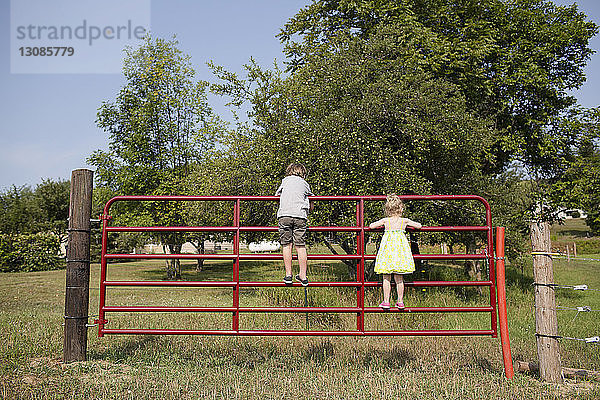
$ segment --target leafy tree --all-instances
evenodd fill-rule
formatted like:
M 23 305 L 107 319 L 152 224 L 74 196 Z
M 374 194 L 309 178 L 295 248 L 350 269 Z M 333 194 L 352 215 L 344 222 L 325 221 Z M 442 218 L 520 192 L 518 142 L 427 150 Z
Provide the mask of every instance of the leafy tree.
M 336 117 L 342 112 L 334 107 L 338 98 L 350 95 L 345 90 L 331 91 L 328 98 L 311 84 L 321 72 L 342 67 L 357 60 L 371 67 L 367 82 L 381 70 L 396 76 L 396 83 L 404 80 L 399 75 L 427 76 L 426 80 L 452 84 L 464 98 L 464 111 L 492 127 L 491 141 L 481 141 L 482 149 L 472 154 L 480 161 L 470 177 L 473 184 L 466 184 L 461 168 L 436 153 L 433 158 L 441 161 L 437 168 L 427 168 L 422 157 L 417 158 L 418 171 L 408 170 L 399 176 L 425 176 L 438 185 L 412 185 L 420 193 L 462 192 L 460 181 L 472 193 L 487 193 L 498 201 L 499 209 L 507 209 L 503 196 L 494 196 L 489 182 L 504 183 L 504 189 L 518 187 L 520 193 L 527 188 L 499 175 L 513 167 L 515 162 L 532 171 L 538 185 L 534 187 L 547 202 L 550 182 L 557 182 L 582 139 L 581 132 L 556 128 L 555 121 L 568 118 L 575 100 L 568 92 L 580 86 L 585 80 L 583 69 L 592 52 L 587 43 L 598 30 L 576 6 L 560 7 L 547 0 L 470 0 L 458 2 L 453 0 L 361 0 L 318 0 L 302 10 L 284 26 L 279 37 L 285 45 L 291 81 L 309 71 L 298 84 L 310 86 L 312 92 L 303 94 L 307 104 L 323 105 L 332 124 L 353 132 Z M 377 49 L 368 56 L 344 60 L 334 55 L 346 52 L 352 39 L 366 48 Z M 351 139 L 338 141 L 349 154 L 361 154 L 356 149 L 360 134 Z M 365 124 L 395 133 L 393 119 L 381 119 L 379 124 Z M 275 118 L 259 120 L 259 126 L 282 131 Z M 360 121 L 371 107 L 346 116 L 349 121 Z M 532 208 L 534 196 L 520 195 L 522 207 Z M 357 87 L 350 97 L 357 101 L 369 84 Z M 387 105 L 388 85 L 379 88 L 381 102 Z M 322 82 L 324 87 L 337 85 L 336 77 L 330 76 Z M 516 222 L 512 216 L 522 213 L 522 209 L 507 213 L 505 220 Z M 443 134 L 434 137 L 442 147 L 446 147 Z M 362 170 L 368 173 L 376 169 L 367 163 Z M 373 68 L 372 59 L 381 61 L 380 68 Z M 348 79 L 356 78 L 351 71 L 344 75 Z M 419 122 L 432 117 L 423 113 Z M 275 110 L 285 109 L 287 103 L 282 102 L 280 108 Z M 303 114 L 310 120 L 314 113 Z M 448 173 L 448 179 L 439 178 Z
M 600 235 L 600 150 L 597 145 L 593 154 L 588 157 L 583 156 L 580 161 L 581 169 L 584 170 L 582 179 L 578 182 L 582 189 L 584 196 L 580 204 L 587 212 L 586 222 L 594 235 Z
M 62 241 L 66 236 L 69 202 L 70 182 L 66 181 L 45 179 L 32 190 L 29 186 L 13 187 L 0 194 L 0 233 L 19 234 L 44 232 L 55 234 Z
M 555 203 L 568 207 L 585 209 L 588 215 L 586 220 L 587 224 L 595 235 L 600 234 L 600 108 L 593 109 L 576 109 L 567 117 L 558 121 L 556 129 L 561 129 L 579 137 L 577 147 L 571 146 L 569 156 L 561 159 L 558 177 L 553 183 L 549 191 Z
M 13 186 L 0 194 L 0 271 L 33 271 L 55 269 L 65 265 L 59 260 L 60 244 L 66 237 L 70 185 L 69 181 L 53 181 L 47 178 L 33 190 L 28 186 L 17 187 Z
M 97 125 L 109 134 L 109 151 L 97 150 L 88 158 L 88 163 L 95 166 L 97 186 L 109 188 L 116 193 L 127 195 L 181 194 L 181 184 L 190 173 L 192 165 L 202 159 L 204 152 L 212 147 L 219 126 L 208 104 L 206 94 L 206 82 L 194 80 L 195 72 L 191 66 L 189 57 L 176 47 L 178 43 L 175 39 L 168 41 L 148 36 L 139 48 L 127 48 L 123 71 L 126 82 L 114 102 L 104 102 L 98 110 Z M 183 215 L 177 205 L 167 210 L 167 204 L 121 204 L 115 208 L 119 220 L 126 223 L 178 225 Z M 183 236 L 175 234 L 166 234 L 158 236 L 169 252 L 178 253 L 184 240 Z M 169 278 L 179 277 L 179 261 L 167 262 L 167 274 Z
M 297 71 L 310 62 L 313 56 L 325 51 L 341 35 L 352 35 L 362 40 L 367 40 L 385 30 L 396 32 L 394 39 L 405 51 L 404 60 L 415 60 L 422 68 L 435 76 L 458 85 L 466 100 L 469 109 L 486 118 L 491 118 L 497 131 L 493 149 L 495 157 L 488 160 L 487 168 L 498 173 L 511 161 L 519 160 L 528 165 L 550 168 L 555 154 L 565 140 L 556 137 L 558 132 L 546 129 L 551 119 L 575 103 L 575 99 L 567 92 L 580 86 L 585 80 L 583 69 L 592 52 L 588 45 L 590 38 L 597 33 L 597 26 L 578 10 L 577 6 L 558 6 L 547 0 L 358 0 L 318 0 L 300 11 L 286 23 L 279 36 L 285 45 L 291 71 Z
M 233 107 L 249 101 L 252 107 L 249 116 L 251 124 L 238 126 L 230 159 L 239 160 L 231 175 L 245 171 L 257 181 L 237 183 L 237 188 L 252 185 L 257 193 L 269 194 L 278 181 L 287 162 L 300 161 L 309 165 L 311 183 L 318 194 L 405 193 L 478 193 L 494 200 L 496 208 L 505 212 L 500 218 L 517 231 L 523 229 L 523 211 L 536 205 L 511 169 L 515 164 L 534 169 L 541 181 L 554 182 L 563 172 L 582 138 L 581 131 L 558 129 L 555 123 L 572 113 L 573 98 L 567 93 L 584 82 L 583 68 L 592 51 L 587 44 L 598 28 L 574 7 L 560 7 L 543 0 L 504 1 L 496 0 L 459 2 L 442 0 L 402 1 L 347 1 L 321 0 L 303 9 L 285 25 L 280 36 L 290 58 L 287 78 L 280 69 L 266 70 L 249 63 L 246 80 L 213 65 L 213 70 L 222 82 L 212 88 L 218 93 L 231 96 Z M 475 215 L 470 206 L 460 212 L 423 207 L 411 211 L 424 222 L 458 221 L 458 225 Z M 334 223 L 353 214 L 342 206 L 323 207 L 313 215 L 313 223 Z M 477 246 L 477 240 L 457 234 L 455 239 L 468 247 Z M 519 200 L 509 205 L 507 191 Z M 345 246 L 346 251 L 354 251 L 350 239 Z
M 22 271 L 27 272 L 57 269 L 66 265 L 60 262 L 59 256 L 60 244 L 58 237 L 50 233 L 30 233 L 26 234 L 11 235 L 0 234 L 0 272 L 18 272 Z
M 347 35 L 338 37 L 287 78 L 283 78 L 281 71 L 265 71 L 252 63 L 247 66 L 248 79 L 242 80 L 218 67 L 212 67 L 224 83 L 213 86 L 216 92 L 231 95 L 233 104 L 240 104 L 245 100 L 250 101 L 253 126 L 240 126 L 229 148 L 237 162 L 231 174 L 245 173 L 253 179 L 241 185 L 254 185 L 254 193 L 273 194 L 286 165 L 293 161 L 305 162 L 310 171 L 308 179 L 315 193 L 326 195 L 369 194 L 386 193 L 453 194 L 481 192 L 489 180 L 482 172 L 482 164 L 491 157 L 489 150 L 493 140 L 493 129 L 489 122 L 469 113 L 464 97 L 456 85 L 434 77 L 420 68 L 417 62 L 407 63 L 406 59 L 395 56 L 404 49 L 397 46 L 397 38 L 388 32 L 382 32 L 365 41 Z M 339 224 L 354 224 L 353 204 L 329 204 L 317 206 L 311 217 L 312 223 L 319 225 Z M 341 245 L 348 254 L 355 251 L 353 235 L 342 238 Z M 421 221 L 431 221 L 433 213 L 422 212 Z M 367 215 L 379 216 L 380 211 L 370 207 Z M 355 271 L 354 262 L 348 262 L 349 272 Z
M 50 179 L 46 179 L 36 186 L 35 193 L 35 200 L 41 214 L 41 219 L 39 222 L 37 230 L 41 232 L 51 232 L 57 235 L 62 242 L 66 237 L 68 222 L 70 198 L 70 181 L 66 180 L 65 181 L 59 180 L 55 182 Z
M 340 40 L 335 48 L 313 59 L 289 78 L 283 80 L 279 71 L 264 71 L 254 64 L 247 65 L 248 81 L 225 75 L 221 69 L 215 68 L 215 73 L 227 83 L 213 86 L 218 93 L 237 96 L 233 102 L 250 101 L 253 107 L 250 116 L 256 126 L 238 131 L 237 144 L 233 146 L 237 158 L 256 157 L 257 161 L 248 166 L 257 182 L 271 182 L 258 190 L 262 193 L 272 193 L 286 165 L 293 160 L 303 161 L 309 168 L 313 186 L 321 194 L 354 194 L 386 192 L 400 188 L 406 192 L 464 193 L 474 185 L 483 160 L 489 157 L 488 149 L 492 141 L 492 129 L 486 121 L 474 116 L 467 111 L 464 98 L 457 87 L 404 64 L 403 60 L 386 59 L 382 56 L 390 42 L 383 35 L 368 43 Z M 253 85 L 255 89 L 251 92 L 240 90 Z
M 35 195 L 30 186 L 25 186 L 17 187 L 13 185 L 11 188 L 0 194 L 0 232 L 10 234 L 14 234 L 36 232 L 36 222 L 41 213 L 35 202 Z

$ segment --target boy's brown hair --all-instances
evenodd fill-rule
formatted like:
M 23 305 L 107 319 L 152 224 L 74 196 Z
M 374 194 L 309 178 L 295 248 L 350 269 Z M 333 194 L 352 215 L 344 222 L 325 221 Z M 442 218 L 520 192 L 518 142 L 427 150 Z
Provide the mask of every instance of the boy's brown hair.
M 300 177 L 304 179 L 306 178 L 307 172 L 306 168 L 303 164 L 297 163 L 291 163 L 286 169 L 286 176 L 295 175 Z
M 401 216 L 403 212 L 404 208 L 404 204 L 402 200 L 395 194 L 387 195 L 386 202 L 384 205 L 384 212 L 387 217 L 396 216 Z

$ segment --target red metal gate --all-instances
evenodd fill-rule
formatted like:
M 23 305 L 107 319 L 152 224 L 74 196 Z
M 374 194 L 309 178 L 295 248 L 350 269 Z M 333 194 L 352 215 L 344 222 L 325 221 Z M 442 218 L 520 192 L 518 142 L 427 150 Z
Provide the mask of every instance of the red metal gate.
M 487 335 L 497 338 L 497 326 L 495 272 L 492 223 L 490 206 L 483 197 L 468 195 L 440 195 L 424 196 L 399 196 L 406 201 L 449 200 L 473 200 L 481 202 L 484 207 L 486 224 L 481 226 L 423 226 L 422 232 L 442 232 L 475 231 L 485 232 L 487 241 L 484 252 L 479 254 L 424 254 L 414 255 L 415 260 L 485 260 L 489 265 L 489 276 L 484 281 L 424 281 L 406 282 L 407 287 L 479 286 L 489 288 L 490 305 L 480 307 L 408 307 L 401 311 L 397 310 L 384 311 L 377 307 L 366 307 L 364 302 L 365 288 L 381 286 L 381 283 L 365 281 L 364 276 L 365 261 L 374 259 L 376 254 L 365 254 L 365 233 L 370 231 L 364 222 L 365 202 L 385 200 L 385 196 L 311 196 L 310 201 L 347 201 L 356 202 L 356 226 L 313 226 L 308 229 L 313 232 L 354 232 L 357 236 L 357 253 L 351 255 L 309 254 L 308 260 L 357 260 L 356 281 L 340 282 L 310 282 L 310 288 L 329 287 L 355 287 L 357 291 L 356 305 L 351 307 L 240 307 L 239 298 L 240 288 L 285 287 L 284 282 L 261 282 L 239 281 L 240 260 L 282 260 L 282 254 L 240 254 L 240 233 L 245 232 L 277 232 L 276 226 L 240 226 L 240 212 L 243 202 L 264 201 L 278 201 L 279 197 L 271 196 L 119 196 L 108 201 L 101 217 L 103 222 L 101 262 L 101 273 L 98 330 L 100 338 L 105 334 L 150 334 L 173 335 L 181 334 L 259 336 L 275 335 L 318 336 L 374 336 Z M 120 201 L 218 201 L 233 202 L 233 226 L 191 226 L 155 227 L 109 226 L 111 204 Z M 109 232 L 233 232 L 233 250 L 231 254 L 111 254 L 106 252 Z M 108 261 L 118 259 L 225 259 L 233 261 L 233 281 L 106 281 Z M 106 305 L 106 291 L 107 287 L 230 287 L 233 291 L 233 305 L 221 307 L 113 306 Z M 481 312 L 490 314 L 490 329 L 472 330 L 417 330 L 383 331 L 365 330 L 365 314 L 383 312 L 418 313 Z M 231 330 L 134 329 L 122 329 L 106 328 L 106 314 L 120 312 L 212 312 L 233 313 Z M 338 313 L 357 314 L 356 330 L 345 331 L 281 330 L 245 330 L 240 327 L 240 317 L 241 313 Z

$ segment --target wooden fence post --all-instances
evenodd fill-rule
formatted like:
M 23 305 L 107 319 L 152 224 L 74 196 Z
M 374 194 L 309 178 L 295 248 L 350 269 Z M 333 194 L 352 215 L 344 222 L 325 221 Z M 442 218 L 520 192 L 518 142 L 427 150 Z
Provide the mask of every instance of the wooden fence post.
M 546 285 L 553 285 L 553 265 L 551 255 L 550 226 L 548 222 L 533 222 L 530 226 L 530 235 L 533 252 L 533 269 L 535 285 L 535 310 L 537 350 L 540 368 L 540 376 L 545 382 L 562 383 L 561 366 L 558 341 L 558 327 L 554 288 Z
M 89 297 L 90 260 L 90 221 L 92 205 L 93 177 L 93 172 L 86 169 L 79 169 L 72 172 L 71 182 L 69 220 L 68 229 L 67 262 L 66 279 L 65 304 L 64 342 L 63 361 L 67 363 L 75 361 L 85 361 L 87 357 L 87 332 Z

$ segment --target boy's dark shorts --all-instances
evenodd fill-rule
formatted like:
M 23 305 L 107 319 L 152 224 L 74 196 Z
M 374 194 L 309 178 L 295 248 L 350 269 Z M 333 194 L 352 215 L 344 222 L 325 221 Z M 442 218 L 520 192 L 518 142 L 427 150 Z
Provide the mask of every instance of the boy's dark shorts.
M 280 237 L 280 242 L 282 246 L 292 243 L 297 246 L 305 246 L 305 238 L 308 225 L 306 219 L 294 217 L 288 217 L 284 216 L 279 218 L 278 219 L 278 229 Z

